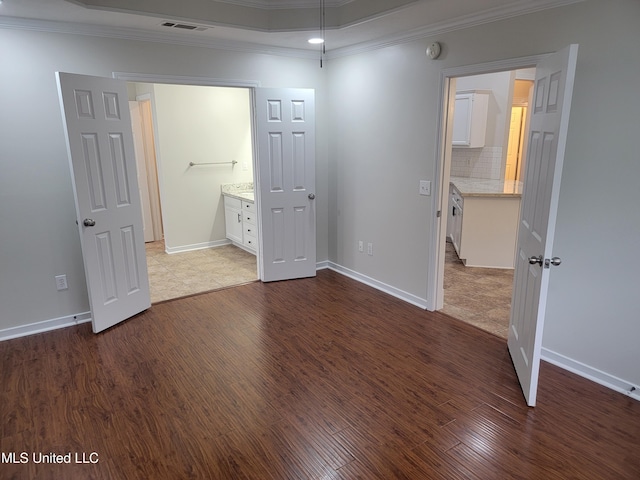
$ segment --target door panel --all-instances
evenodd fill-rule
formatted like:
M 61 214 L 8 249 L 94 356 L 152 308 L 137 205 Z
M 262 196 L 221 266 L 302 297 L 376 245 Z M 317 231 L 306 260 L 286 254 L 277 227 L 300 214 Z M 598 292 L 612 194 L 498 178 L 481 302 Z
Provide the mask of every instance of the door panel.
M 258 158 L 259 200 L 261 212 L 260 237 L 262 241 L 262 253 L 259 257 L 260 276 L 263 281 L 270 281 L 315 276 L 316 268 L 315 183 L 315 107 L 313 90 L 303 89 L 261 89 L 256 89 L 256 105 Z
M 77 216 L 93 323 L 93 331 L 97 333 L 150 307 L 150 299 L 142 222 L 140 196 L 137 192 L 137 175 L 133 145 L 133 140 L 126 87 L 124 82 L 111 79 L 58 72 L 57 77 L 76 203 Z
M 514 281 L 513 303 L 509 329 L 508 347 L 528 405 L 535 406 L 538 378 L 541 346 L 550 269 L 543 259 L 551 257 L 556 220 L 559 192 L 578 46 L 572 45 L 547 57 L 537 65 L 534 98 L 524 184 L 524 192 L 521 210 Z M 540 258 L 539 263 L 531 263 L 530 258 Z

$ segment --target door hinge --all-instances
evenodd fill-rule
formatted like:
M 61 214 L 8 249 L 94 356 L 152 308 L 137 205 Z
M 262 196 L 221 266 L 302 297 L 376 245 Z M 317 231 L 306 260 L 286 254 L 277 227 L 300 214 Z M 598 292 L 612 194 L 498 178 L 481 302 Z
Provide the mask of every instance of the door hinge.
M 442 217 L 441 216 L 441 210 L 438 210 L 436 216 L 438 218 Z

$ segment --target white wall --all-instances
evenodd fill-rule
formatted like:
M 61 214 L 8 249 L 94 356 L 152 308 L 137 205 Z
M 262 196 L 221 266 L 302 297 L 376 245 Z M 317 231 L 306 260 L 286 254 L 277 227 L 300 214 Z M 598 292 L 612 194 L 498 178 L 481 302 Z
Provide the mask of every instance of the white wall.
M 12 328 L 61 318 L 72 321 L 74 316 L 89 310 L 71 182 L 55 77 L 55 71 L 61 71 L 111 77 L 114 72 L 133 72 L 146 74 L 202 77 L 258 82 L 265 87 L 299 87 L 316 89 L 318 126 L 317 131 L 318 148 L 316 169 L 318 222 L 317 257 L 320 262 L 327 258 L 327 184 L 324 80 L 316 60 L 284 57 L 115 39 L 8 29 L 0 29 L 3 67 L 0 74 L 0 337 L 13 334 Z M 67 274 L 69 290 L 56 292 L 54 275 Z
M 253 181 L 253 168 L 250 90 L 246 88 L 233 88 L 156 84 L 154 88 L 154 104 L 157 130 L 156 137 L 165 242 L 167 250 L 173 251 L 225 241 L 224 209 L 220 186 L 229 183 L 244 183 Z M 231 162 L 234 159 L 238 164 L 189 166 L 189 163 Z
M 609 2 L 590 1 L 463 30 L 366 53 L 334 59 L 329 62 L 330 119 L 330 197 L 336 199 L 329 204 L 330 259 L 342 267 L 426 301 L 428 260 L 435 197 L 418 196 L 418 179 L 435 180 L 439 81 L 440 69 L 553 52 L 573 42 L 580 45 L 559 208 L 554 254 L 563 258 L 563 264 L 552 272 L 543 345 L 548 355 L 553 352 L 584 364 L 584 372 L 601 371 L 608 376 L 640 386 L 640 356 L 637 344 L 640 337 L 637 297 L 640 256 L 636 255 L 640 229 L 640 211 L 637 207 L 639 170 L 637 135 L 640 130 L 640 97 L 635 79 L 640 78 L 640 38 L 637 27 L 640 22 L 640 3 L 634 0 Z M 423 52 L 431 41 L 443 42 L 443 53 L 439 60 L 429 61 Z M 357 253 L 358 239 L 374 242 L 374 256 Z

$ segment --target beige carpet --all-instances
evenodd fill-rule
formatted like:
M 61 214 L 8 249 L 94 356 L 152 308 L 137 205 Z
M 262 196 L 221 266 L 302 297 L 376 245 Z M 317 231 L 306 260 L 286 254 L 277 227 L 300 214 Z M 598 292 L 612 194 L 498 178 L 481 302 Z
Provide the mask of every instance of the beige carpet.
M 257 271 L 256 256 L 232 245 L 181 253 L 169 254 L 165 253 L 164 241 L 146 243 L 147 260 L 152 303 L 167 300 L 241 284 L 257 280 Z
M 441 311 L 453 317 L 476 326 L 503 338 L 507 338 L 511 303 L 513 276 L 513 270 L 467 267 L 459 260 L 452 245 L 447 242 L 446 251 L 444 281 L 444 307 Z

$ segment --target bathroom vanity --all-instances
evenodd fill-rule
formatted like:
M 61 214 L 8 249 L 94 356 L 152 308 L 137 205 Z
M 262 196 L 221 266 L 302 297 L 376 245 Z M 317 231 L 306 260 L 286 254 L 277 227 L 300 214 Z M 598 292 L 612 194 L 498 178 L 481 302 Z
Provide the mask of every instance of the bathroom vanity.
M 255 200 L 253 188 L 253 184 L 227 184 L 221 186 L 222 193 L 224 201 L 226 236 L 235 245 L 255 255 L 257 246 L 257 226 Z

